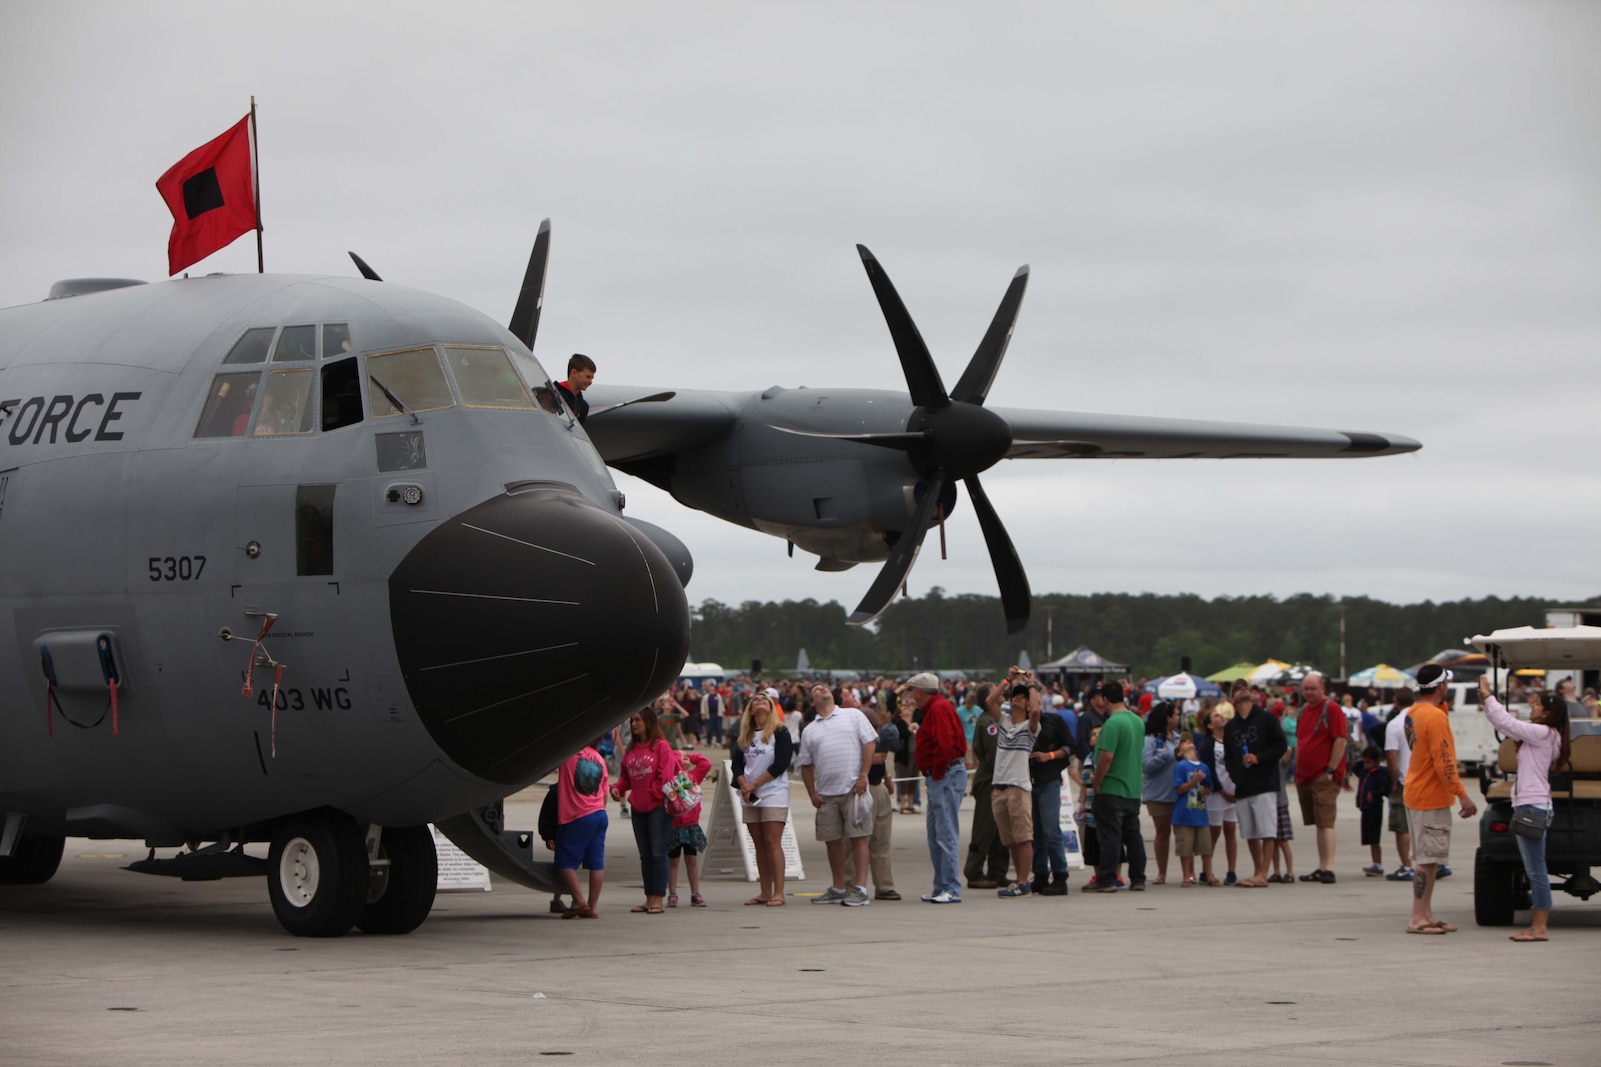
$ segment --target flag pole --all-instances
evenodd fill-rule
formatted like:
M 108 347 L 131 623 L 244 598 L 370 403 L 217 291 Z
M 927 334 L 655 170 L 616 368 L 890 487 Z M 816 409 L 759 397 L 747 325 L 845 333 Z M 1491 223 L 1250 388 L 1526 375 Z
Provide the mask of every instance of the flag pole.
M 251 122 L 250 126 L 252 149 L 252 186 L 257 224 L 256 230 L 257 238 L 258 273 L 264 273 L 264 267 L 259 178 L 259 147 L 257 141 L 257 112 L 255 98 L 252 93 L 250 100 L 250 112 Z

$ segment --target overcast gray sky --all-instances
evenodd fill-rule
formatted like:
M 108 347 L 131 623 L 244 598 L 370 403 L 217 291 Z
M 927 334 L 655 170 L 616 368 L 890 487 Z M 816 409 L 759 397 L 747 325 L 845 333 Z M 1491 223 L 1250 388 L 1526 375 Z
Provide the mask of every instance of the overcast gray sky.
M 893 277 L 949 381 L 961 372 L 1016 266 L 1032 264 L 1031 289 L 991 403 L 1406 432 L 1426 444 L 1420 455 L 1365 461 L 1008 462 L 984 477 L 1039 592 L 1329 593 L 1409 601 L 1501 593 L 1573 598 L 1601 593 L 1601 66 L 1601 5 L 1453 3 L 1141 4 L 169 4 L 9 3 L 0 8 L 0 306 L 39 299 L 58 277 L 106 274 L 162 279 L 170 218 L 152 183 L 169 166 L 258 103 L 267 266 L 278 271 L 353 273 L 344 250 L 357 249 L 385 278 L 448 295 L 505 320 L 540 217 L 554 217 L 553 257 L 537 352 L 558 373 L 572 350 L 594 355 L 607 382 L 736 389 L 829 384 L 905 389 L 892 346 L 852 245 L 869 244 Z M 690 600 L 811 597 L 855 603 L 872 568 L 821 576 L 776 540 L 692 513 L 643 483 L 618 475 L 634 513 L 678 531 L 698 558 Z M 909 586 L 989 593 L 995 588 L 977 526 L 964 505 L 949 525 L 950 561 L 930 541 Z M 195 270 L 254 270 L 254 243 L 245 238 Z

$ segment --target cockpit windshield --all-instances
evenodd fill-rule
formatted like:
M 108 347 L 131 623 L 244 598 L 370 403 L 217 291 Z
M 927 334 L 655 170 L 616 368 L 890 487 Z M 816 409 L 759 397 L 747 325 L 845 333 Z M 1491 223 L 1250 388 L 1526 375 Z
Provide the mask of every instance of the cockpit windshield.
M 374 387 L 369 393 L 374 419 L 380 419 L 402 414 L 453 407 L 455 402 L 435 348 L 431 346 L 366 357 L 370 384 Z

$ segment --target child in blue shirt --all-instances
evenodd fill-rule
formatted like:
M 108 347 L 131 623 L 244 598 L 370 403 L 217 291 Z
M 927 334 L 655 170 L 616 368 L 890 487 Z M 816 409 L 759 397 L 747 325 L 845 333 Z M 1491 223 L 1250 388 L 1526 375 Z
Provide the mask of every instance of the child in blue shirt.
M 1370 846 L 1372 865 L 1364 868 L 1364 874 L 1370 877 L 1384 876 L 1381 845 L 1384 828 L 1384 799 L 1391 789 L 1391 779 L 1387 769 L 1382 764 L 1383 754 L 1376 746 L 1368 745 L 1361 754 L 1365 771 L 1357 791 L 1357 805 L 1361 812 L 1361 843 Z
M 1210 792 L 1210 777 L 1205 766 L 1196 760 L 1196 748 L 1192 738 L 1184 735 L 1177 745 L 1175 754 L 1178 758 L 1173 771 L 1173 780 L 1178 796 L 1172 815 L 1172 827 L 1177 853 L 1180 859 L 1183 876 L 1182 887 L 1195 886 L 1194 856 L 1202 857 L 1203 875 L 1209 885 L 1219 885 L 1212 871 L 1213 842 L 1206 807 L 1206 798 Z

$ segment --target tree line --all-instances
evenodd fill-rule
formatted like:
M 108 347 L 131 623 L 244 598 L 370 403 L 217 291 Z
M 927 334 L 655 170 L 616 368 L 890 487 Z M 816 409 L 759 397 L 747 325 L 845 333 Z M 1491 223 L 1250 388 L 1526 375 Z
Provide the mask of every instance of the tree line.
M 746 602 L 734 607 L 709 599 L 692 611 L 691 655 L 742 671 L 759 659 L 768 675 L 793 669 L 798 651 L 804 647 L 814 668 L 892 670 L 934 668 L 1005 669 L 1025 651 L 1035 665 L 1047 661 L 1046 628 L 1050 618 L 1055 657 L 1085 644 L 1109 660 L 1128 664 L 1136 677 L 1176 673 L 1187 656 L 1197 674 L 1210 674 L 1238 662 L 1259 662 L 1268 657 L 1313 664 L 1333 674 L 1340 668 L 1340 614 L 1345 613 L 1346 663 L 1351 672 L 1382 662 L 1408 668 L 1446 648 L 1464 648 L 1466 637 L 1501 627 L 1544 624 L 1544 610 L 1559 603 L 1538 598 L 1488 598 L 1398 605 L 1363 597 L 1300 594 L 1281 599 L 1269 596 L 1203 598 L 1195 595 L 1111 594 L 1035 596 L 1029 626 L 1020 634 L 1007 636 L 998 597 L 969 594 L 947 596 L 937 586 L 924 596 L 895 600 L 872 631 L 846 626 L 847 609 L 833 601 Z

